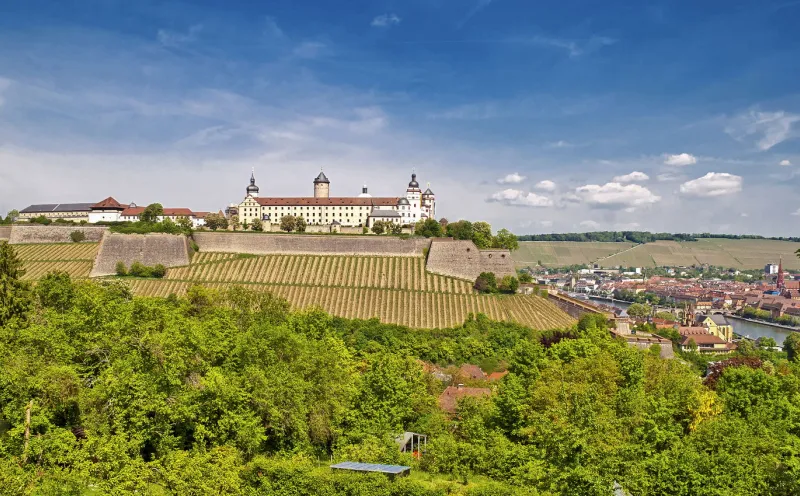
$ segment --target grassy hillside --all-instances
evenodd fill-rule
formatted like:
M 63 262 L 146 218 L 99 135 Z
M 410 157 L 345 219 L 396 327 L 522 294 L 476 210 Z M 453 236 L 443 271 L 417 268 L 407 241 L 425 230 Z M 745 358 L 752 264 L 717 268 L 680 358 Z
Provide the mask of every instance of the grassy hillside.
M 72 278 L 88 278 L 99 246 L 99 243 L 65 243 L 63 244 L 33 244 L 13 245 L 17 254 L 23 261 L 26 272 L 24 280 L 35 280 L 54 270 L 60 270 L 69 273 Z
M 546 266 L 560 267 L 577 264 L 589 264 L 601 258 L 606 257 L 635 246 L 633 243 L 593 242 L 560 242 L 535 241 L 531 242 L 520 242 L 520 248 L 511 255 L 518 267 L 535 266 L 539 261 Z
M 426 273 L 423 258 L 283 255 L 254 256 L 219 253 L 199 253 L 190 266 L 168 269 L 166 280 L 130 280 L 132 288 L 136 294 L 156 296 L 183 295 L 191 284 L 199 283 L 216 289 L 235 284 L 269 291 L 284 297 L 297 309 L 317 305 L 334 315 L 350 318 L 379 318 L 382 322 L 399 324 L 417 328 L 440 328 L 461 325 L 470 313 L 483 313 L 495 320 L 516 322 L 538 329 L 548 329 L 572 325 L 574 320 L 545 299 L 534 296 L 487 296 L 474 293 L 468 281 Z
M 563 266 L 575 264 L 590 264 L 597 263 L 603 267 L 618 267 L 687 266 L 705 264 L 741 269 L 758 269 L 769 263 L 777 263 L 782 255 L 786 269 L 795 270 L 800 269 L 800 260 L 793 253 L 800 248 L 800 243 L 773 240 L 727 239 L 701 239 L 693 242 L 660 241 L 638 245 L 626 243 L 586 242 L 521 242 L 519 250 L 512 255 L 518 267 L 532 266 L 540 259 L 545 266 Z

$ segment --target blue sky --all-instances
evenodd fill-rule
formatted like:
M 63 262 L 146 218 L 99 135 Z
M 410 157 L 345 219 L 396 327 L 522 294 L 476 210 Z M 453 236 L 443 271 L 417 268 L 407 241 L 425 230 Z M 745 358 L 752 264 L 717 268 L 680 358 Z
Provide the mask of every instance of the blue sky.
M 441 217 L 481 220 L 522 233 L 622 229 L 729 232 L 796 236 L 800 227 L 800 1 L 623 2 L 484 0 L 329 1 L 123 2 L 114 0 L 11 1 L 0 18 L 0 212 L 38 202 L 97 201 L 110 195 L 120 200 L 213 211 L 240 200 L 253 167 L 263 196 L 307 196 L 320 167 L 331 179 L 334 196 L 356 195 L 365 182 L 376 196 L 402 195 L 412 169 L 436 192 Z

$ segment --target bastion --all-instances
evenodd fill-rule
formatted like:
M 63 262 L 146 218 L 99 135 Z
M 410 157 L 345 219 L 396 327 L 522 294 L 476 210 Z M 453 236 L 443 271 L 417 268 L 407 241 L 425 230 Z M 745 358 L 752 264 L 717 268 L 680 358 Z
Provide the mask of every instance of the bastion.
M 188 245 L 186 237 L 182 235 L 160 234 L 118 234 L 108 233 L 102 240 L 92 273 L 91 277 L 110 275 L 115 274 L 117 262 L 122 261 L 128 269 L 133 262 L 137 261 L 148 266 L 159 264 L 169 267 L 189 265 Z
M 493 272 L 498 279 L 507 275 L 516 276 L 514 264 L 509 250 L 479 250 L 471 240 L 457 240 L 443 238 L 432 240 L 426 266 L 428 271 L 437 274 L 465 279 L 473 281 L 483 272 Z

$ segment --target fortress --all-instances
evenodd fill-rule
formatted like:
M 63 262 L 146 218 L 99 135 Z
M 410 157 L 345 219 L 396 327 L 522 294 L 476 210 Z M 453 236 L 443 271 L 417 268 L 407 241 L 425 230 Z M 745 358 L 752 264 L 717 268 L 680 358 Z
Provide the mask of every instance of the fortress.
M 354 197 L 330 197 L 330 181 L 324 173 L 320 172 L 313 182 L 313 197 L 260 197 L 253 171 L 246 192 L 246 196 L 236 207 L 240 222 L 244 225 L 251 224 L 257 219 L 266 224 L 279 224 L 282 217 L 289 215 L 304 218 L 309 225 L 323 225 L 353 227 L 372 227 L 376 221 L 390 222 L 404 226 L 416 224 L 420 220 L 436 217 L 436 201 L 434 193 L 429 186 L 423 193 L 417 180 L 417 175 L 413 173 L 404 196 L 396 197 L 373 197 L 369 194 L 366 184 L 362 189 L 362 193 Z

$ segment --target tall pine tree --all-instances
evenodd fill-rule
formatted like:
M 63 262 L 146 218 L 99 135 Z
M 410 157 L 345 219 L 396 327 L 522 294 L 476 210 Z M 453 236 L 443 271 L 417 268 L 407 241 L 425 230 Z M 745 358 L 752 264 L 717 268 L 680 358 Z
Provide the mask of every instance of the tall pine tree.
M 17 256 L 14 250 L 8 242 L 0 242 L 0 327 L 4 326 L 13 320 L 24 321 L 32 303 L 29 284 L 21 280 L 25 272 L 22 262 Z

